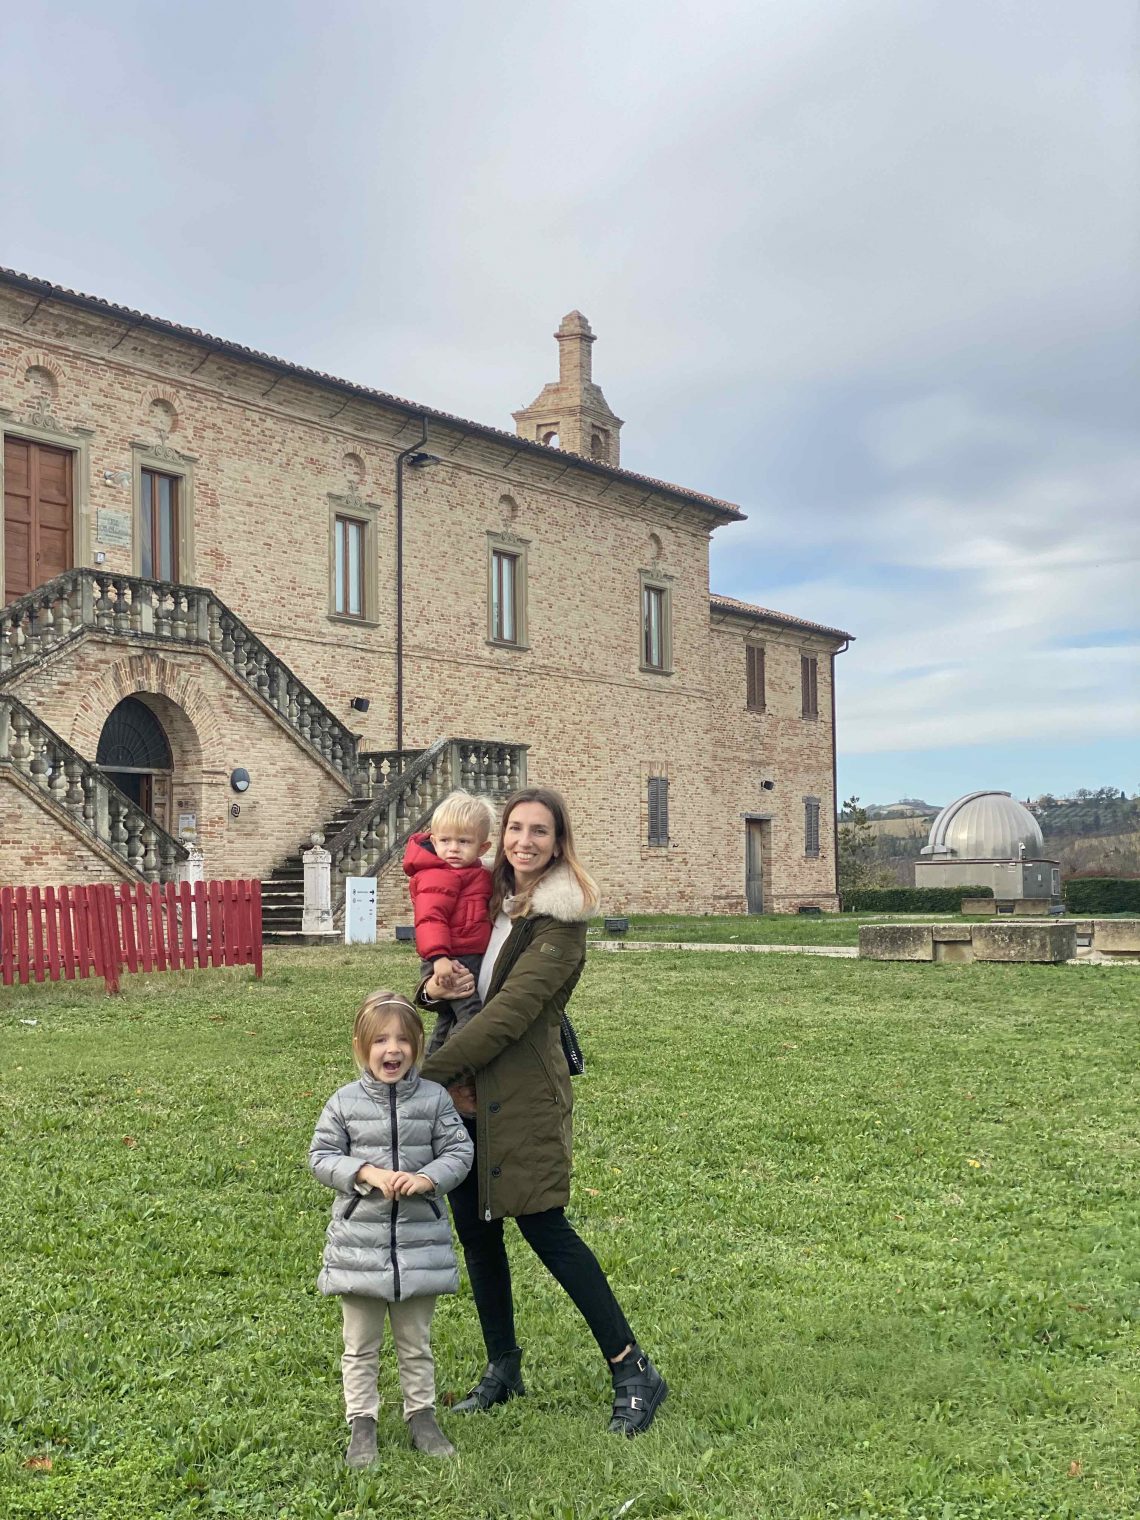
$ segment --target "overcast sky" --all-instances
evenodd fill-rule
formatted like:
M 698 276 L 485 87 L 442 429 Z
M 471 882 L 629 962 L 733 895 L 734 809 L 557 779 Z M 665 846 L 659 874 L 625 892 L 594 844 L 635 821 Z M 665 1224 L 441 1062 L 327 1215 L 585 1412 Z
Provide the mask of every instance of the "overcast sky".
M 603 0 L 394 4 L 382 0 L 59 4 L 7 14 L 0 113 L 0 261 L 21 270 L 500 427 L 557 372 L 553 327 L 569 308 L 585 310 L 596 332 L 594 376 L 623 418 L 622 464 L 739 502 L 750 518 L 713 539 L 713 589 L 852 631 L 858 640 L 839 660 L 840 791 L 883 803 L 905 794 L 939 802 L 985 786 L 1025 795 L 1108 783 L 1140 791 L 1140 667 L 1138 34 L 1132 0 Z

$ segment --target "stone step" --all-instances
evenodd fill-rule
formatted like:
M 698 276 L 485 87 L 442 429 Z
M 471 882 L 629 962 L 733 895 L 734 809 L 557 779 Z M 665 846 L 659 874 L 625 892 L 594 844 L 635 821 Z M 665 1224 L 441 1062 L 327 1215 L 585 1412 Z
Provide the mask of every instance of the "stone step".
M 326 934 L 303 933 L 299 930 L 278 930 L 263 932 L 263 943 L 270 946 L 285 947 L 289 946 L 298 947 L 336 944 L 344 939 L 342 933 Z

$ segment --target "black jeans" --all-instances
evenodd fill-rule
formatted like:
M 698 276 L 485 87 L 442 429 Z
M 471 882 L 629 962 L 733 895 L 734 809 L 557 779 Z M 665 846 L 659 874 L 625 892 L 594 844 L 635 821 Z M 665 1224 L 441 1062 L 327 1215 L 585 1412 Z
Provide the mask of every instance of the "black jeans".
M 596 1258 L 567 1220 L 563 1207 L 517 1217 L 516 1222 L 527 1243 L 579 1309 L 606 1359 L 618 1356 L 635 1338 Z M 484 1221 L 478 1210 L 477 1163 L 464 1181 L 450 1193 L 449 1200 L 463 1252 L 489 1360 L 495 1360 L 517 1346 L 509 1262 L 505 1245 L 503 1219 Z M 465 1121 L 474 1141 L 474 1121 Z

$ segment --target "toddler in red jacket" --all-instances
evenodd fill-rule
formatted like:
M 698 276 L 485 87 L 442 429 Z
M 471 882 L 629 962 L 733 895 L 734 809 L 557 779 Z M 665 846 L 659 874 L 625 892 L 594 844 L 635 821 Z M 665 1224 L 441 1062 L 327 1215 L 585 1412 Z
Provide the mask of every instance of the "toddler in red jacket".
M 495 814 L 490 802 L 458 789 L 442 800 L 433 812 L 429 831 L 410 836 L 402 865 L 409 878 L 415 925 L 415 941 L 425 976 L 434 973 L 441 985 L 448 985 L 457 966 L 467 967 L 477 979 L 492 929 L 488 911 L 493 882 L 490 871 L 481 862 L 495 824 Z M 438 1049 L 453 1029 L 464 1026 L 483 1006 L 477 993 L 443 1002 L 428 1048 L 429 1054 Z

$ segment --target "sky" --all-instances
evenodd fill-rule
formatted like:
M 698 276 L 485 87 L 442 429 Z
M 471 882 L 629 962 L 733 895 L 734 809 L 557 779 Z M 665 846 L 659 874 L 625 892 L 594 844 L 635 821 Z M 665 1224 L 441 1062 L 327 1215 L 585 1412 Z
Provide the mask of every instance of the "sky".
M 701 0 L 657 0 L 448 0 L 431 8 L 369 0 L 58 4 L 8 15 L 0 115 L 0 263 L 498 427 L 557 375 L 553 330 L 565 311 L 583 309 L 595 330 L 594 375 L 623 419 L 622 465 L 739 503 L 749 518 L 713 536 L 713 590 L 853 632 L 856 642 L 837 660 L 839 793 L 879 803 L 910 795 L 938 803 L 987 786 L 1025 796 L 1107 785 L 1140 792 L 1140 287 L 1139 26 L 1130 0 Z

